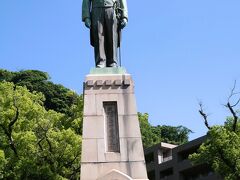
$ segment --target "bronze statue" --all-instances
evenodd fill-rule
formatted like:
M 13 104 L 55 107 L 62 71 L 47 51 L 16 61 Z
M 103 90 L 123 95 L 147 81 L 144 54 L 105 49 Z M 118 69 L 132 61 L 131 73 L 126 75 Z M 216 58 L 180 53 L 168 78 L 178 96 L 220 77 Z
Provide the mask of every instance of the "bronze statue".
M 120 37 L 121 31 L 126 25 L 128 21 L 128 16 L 127 5 L 126 0 L 83 0 L 82 7 L 82 21 L 85 22 L 86 27 L 90 28 L 90 33 L 91 45 L 94 47 L 96 67 L 100 68 L 107 67 L 118 67 L 117 53 L 117 49 L 120 45 Z

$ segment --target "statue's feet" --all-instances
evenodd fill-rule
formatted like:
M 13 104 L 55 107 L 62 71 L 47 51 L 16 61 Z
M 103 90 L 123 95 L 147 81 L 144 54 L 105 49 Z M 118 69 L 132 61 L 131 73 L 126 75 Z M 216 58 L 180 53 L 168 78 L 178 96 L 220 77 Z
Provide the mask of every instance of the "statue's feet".
M 97 69 L 98 68 L 102 68 L 106 67 L 106 61 L 102 60 L 100 61 L 96 64 Z
M 117 63 L 113 63 L 108 66 L 110 67 L 117 67 Z

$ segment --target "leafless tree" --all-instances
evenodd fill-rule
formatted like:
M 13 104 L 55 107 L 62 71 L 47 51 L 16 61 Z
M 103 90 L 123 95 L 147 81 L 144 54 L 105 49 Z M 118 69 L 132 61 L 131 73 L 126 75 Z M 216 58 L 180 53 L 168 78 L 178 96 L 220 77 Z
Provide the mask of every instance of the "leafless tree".
M 237 114 L 236 107 L 240 102 L 240 97 L 235 100 L 235 102 L 232 102 L 235 97 L 240 95 L 240 92 L 236 92 L 236 85 L 237 83 L 235 79 L 234 84 L 233 88 L 232 88 L 226 104 L 224 106 L 229 110 L 233 117 L 233 122 L 232 129 L 235 133 L 237 129 L 237 124 L 239 117 Z M 204 111 L 202 102 L 199 102 L 200 109 L 199 110 L 200 115 L 203 117 L 205 126 L 206 126 L 210 131 L 211 127 L 208 122 L 208 113 L 207 115 Z
M 209 126 L 208 119 L 208 115 L 204 112 L 203 107 L 203 106 L 202 102 L 199 102 L 200 109 L 199 112 L 202 117 L 203 117 L 205 126 L 210 130 L 212 128 Z

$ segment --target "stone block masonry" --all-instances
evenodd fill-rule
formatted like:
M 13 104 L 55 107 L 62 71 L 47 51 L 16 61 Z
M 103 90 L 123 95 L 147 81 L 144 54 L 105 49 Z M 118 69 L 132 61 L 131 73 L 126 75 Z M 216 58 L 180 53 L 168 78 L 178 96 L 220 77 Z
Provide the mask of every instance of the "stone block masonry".
M 81 167 L 81 180 L 148 180 L 145 163 L 141 136 L 138 118 L 134 89 L 134 84 L 130 74 L 127 74 L 123 68 L 101 68 L 99 69 L 92 69 L 90 74 L 86 76 L 84 87 L 84 109 L 82 150 Z

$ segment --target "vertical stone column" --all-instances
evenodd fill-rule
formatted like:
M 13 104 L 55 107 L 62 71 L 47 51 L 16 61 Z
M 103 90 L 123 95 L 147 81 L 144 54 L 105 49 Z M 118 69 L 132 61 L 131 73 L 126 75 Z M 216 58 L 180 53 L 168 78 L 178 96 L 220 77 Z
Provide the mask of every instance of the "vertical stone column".
M 123 68 L 105 68 L 101 69 L 95 69 L 91 70 L 90 74 L 86 76 L 84 91 L 84 108 L 83 131 L 82 149 L 81 170 L 81 180 L 133 180 L 144 180 L 148 179 L 145 164 L 144 155 L 136 106 L 134 91 L 134 84 L 131 75 L 127 74 Z

